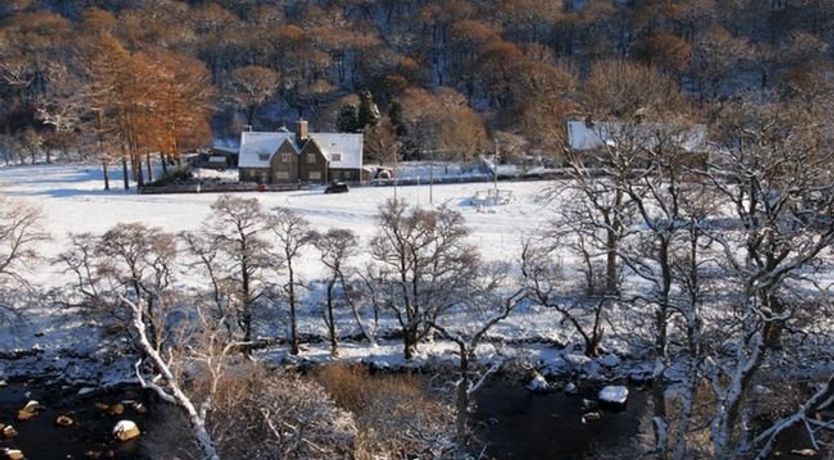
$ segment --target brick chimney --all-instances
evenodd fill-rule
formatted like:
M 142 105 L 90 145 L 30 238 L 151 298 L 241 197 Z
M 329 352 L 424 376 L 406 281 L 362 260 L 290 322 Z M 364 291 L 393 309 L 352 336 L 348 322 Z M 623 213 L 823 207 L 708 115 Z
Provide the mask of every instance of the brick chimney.
M 308 125 L 307 121 L 303 119 L 299 119 L 295 125 L 295 132 L 299 143 L 307 140 L 309 131 Z

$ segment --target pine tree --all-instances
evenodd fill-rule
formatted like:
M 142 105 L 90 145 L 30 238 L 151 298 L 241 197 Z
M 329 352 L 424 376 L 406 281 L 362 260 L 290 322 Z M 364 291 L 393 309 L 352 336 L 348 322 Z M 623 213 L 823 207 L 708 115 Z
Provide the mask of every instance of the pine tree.
M 360 93 L 360 101 L 358 111 L 358 125 L 360 129 L 364 129 L 369 126 L 374 126 L 380 118 L 379 110 L 373 100 L 373 97 L 370 91 L 365 90 Z
M 395 129 L 395 133 L 397 137 L 402 137 L 406 135 L 407 131 L 404 123 L 402 106 L 400 102 L 395 100 L 391 104 L 389 111 L 388 116 L 391 122 Z
M 354 132 L 359 129 L 357 111 L 356 105 L 346 104 L 342 106 L 339 114 L 337 124 L 340 132 Z

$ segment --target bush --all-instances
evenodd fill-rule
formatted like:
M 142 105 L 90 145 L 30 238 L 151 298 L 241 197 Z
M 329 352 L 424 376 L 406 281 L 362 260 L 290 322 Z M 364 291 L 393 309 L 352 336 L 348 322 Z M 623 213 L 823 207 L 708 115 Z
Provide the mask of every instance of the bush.
M 454 430 L 454 414 L 450 405 L 441 400 L 431 397 L 418 379 L 407 375 L 372 375 L 364 368 L 339 364 L 333 364 L 320 368 L 315 374 L 315 378 L 330 395 L 340 408 L 350 411 L 354 414 L 360 434 L 360 446 L 358 458 L 370 458 L 377 456 L 394 459 L 413 458 L 441 458 L 454 448 L 452 441 Z
M 208 423 L 210 431 L 222 458 L 245 458 L 250 460 L 269 459 L 308 459 L 335 460 L 355 458 L 357 430 L 352 414 L 336 406 L 320 385 L 315 382 L 292 373 L 281 373 L 275 376 L 251 365 L 243 365 L 230 371 L 219 383 Z

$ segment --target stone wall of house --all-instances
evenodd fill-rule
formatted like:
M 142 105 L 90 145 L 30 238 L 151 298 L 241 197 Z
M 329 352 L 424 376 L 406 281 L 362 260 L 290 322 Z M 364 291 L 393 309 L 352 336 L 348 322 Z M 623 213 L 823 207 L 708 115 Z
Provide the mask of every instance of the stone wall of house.
M 284 142 L 273 156 L 270 163 L 270 173 L 271 183 L 281 184 L 282 183 L 295 183 L 299 181 L 298 157 L 293 148 L 288 142 Z
M 327 160 L 318 147 L 315 142 L 307 142 L 298 156 L 298 177 L 302 182 L 325 183 L 330 180 L 328 172 L 328 164 Z
M 239 168 L 239 179 L 241 182 L 270 183 L 270 170 L 266 168 Z

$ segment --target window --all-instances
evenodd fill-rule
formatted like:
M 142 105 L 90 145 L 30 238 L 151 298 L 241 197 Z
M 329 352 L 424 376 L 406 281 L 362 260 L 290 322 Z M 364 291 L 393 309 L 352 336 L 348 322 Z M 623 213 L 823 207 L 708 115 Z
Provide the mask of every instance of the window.
M 310 164 L 315 164 L 316 162 L 316 155 L 312 153 L 308 153 L 306 157 L 307 159 L 307 163 Z
M 269 156 L 271 156 L 267 153 L 261 153 L 257 155 L 259 156 L 258 157 L 261 162 L 269 161 Z
M 290 154 L 288 153 L 283 153 L 282 156 L 282 162 L 285 163 L 290 163 L 291 159 Z
M 342 174 L 342 179 L 345 180 L 350 180 L 351 178 L 351 172 L 349 171 L 343 171 Z
M 315 171 L 311 171 L 309 174 L 309 180 L 321 180 L 321 172 Z
M 338 162 L 342 161 L 342 156 L 343 155 L 334 153 L 335 154 L 331 154 L 331 161 L 334 162 Z
M 288 180 L 289 178 L 289 172 L 285 171 L 276 171 L 275 174 L 275 178 L 278 179 Z

